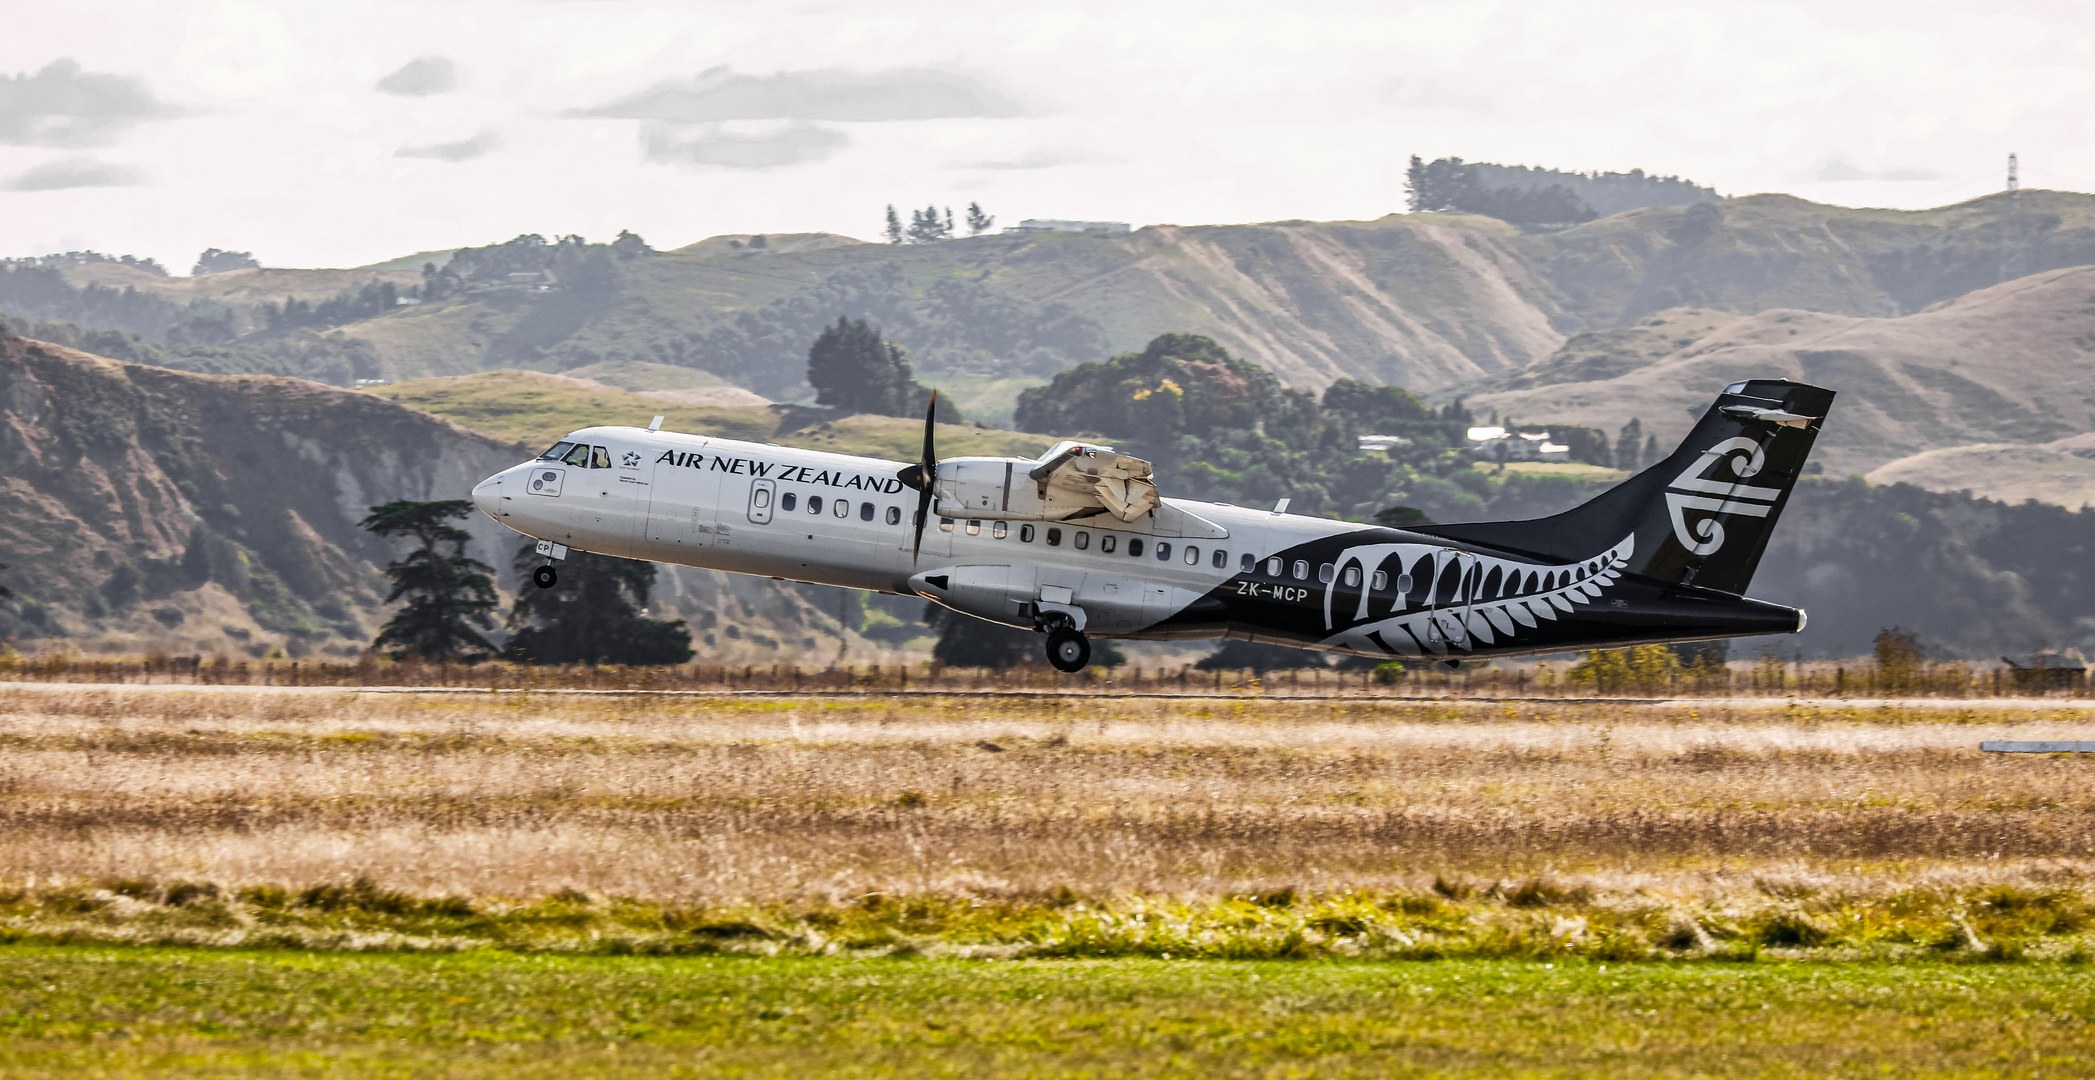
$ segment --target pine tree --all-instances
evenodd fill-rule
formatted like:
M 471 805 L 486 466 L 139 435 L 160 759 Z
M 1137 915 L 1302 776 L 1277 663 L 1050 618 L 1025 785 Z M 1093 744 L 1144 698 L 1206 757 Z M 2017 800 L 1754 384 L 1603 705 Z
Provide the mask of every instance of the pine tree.
M 614 255 L 621 260 L 627 260 L 657 253 L 640 236 L 627 230 L 621 230 L 610 246 Z
M 694 655 L 685 621 L 656 621 L 643 616 L 657 571 L 652 563 L 593 554 L 571 553 L 561 566 L 555 587 L 524 589 L 519 595 L 508 620 L 514 635 L 505 650 L 506 655 L 528 663 L 611 663 L 645 665 L 683 663 Z M 515 555 L 514 566 L 520 576 L 526 576 L 542 562 L 533 541 L 525 540 Z
M 950 210 L 942 217 L 937 207 L 933 205 L 912 213 L 912 221 L 906 232 L 908 242 L 915 244 L 933 243 L 949 238 L 952 232 L 952 224 Z
M 985 213 L 977 202 L 970 202 L 967 208 L 966 221 L 970 236 L 980 235 L 990 229 L 994 224 L 994 217 Z
M 896 210 L 893 204 L 889 204 L 886 209 L 885 235 L 889 244 L 901 244 L 905 242 L 904 230 Z
M 494 647 L 478 632 L 481 627 L 491 628 L 497 602 L 489 566 L 463 554 L 470 534 L 446 522 L 467 517 L 475 508 L 464 499 L 428 502 L 398 501 L 374 507 L 359 526 L 383 538 L 410 537 L 420 542 L 416 549 L 387 565 L 384 571 L 394 584 L 385 602 L 407 601 L 386 624 L 372 644 L 375 649 L 393 645 L 395 659 L 413 656 L 432 661 L 491 653 Z

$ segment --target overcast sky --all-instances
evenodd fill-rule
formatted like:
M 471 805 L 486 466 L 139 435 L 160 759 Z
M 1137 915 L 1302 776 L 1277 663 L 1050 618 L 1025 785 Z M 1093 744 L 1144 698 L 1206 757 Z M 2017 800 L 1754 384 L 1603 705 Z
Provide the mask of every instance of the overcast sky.
M 1002 225 L 1037 216 L 1186 224 L 1373 217 L 1399 210 L 1409 154 L 1574 169 L 1676 173 L 1733 195 L 1775 190 L 1846 205 L 1927 207 L 2000 189 L 2008 152 L 2020 153 L 2025 186 L 2095 190 L 2095 4 L 2085 2 L 1707 3 L 1563 2 L 1095 3 L 1049 0 L 1010 4 L 429 0 L 413 3 L 70 0 L 12 7 L 0 53 L 0 257 L 83 248 L 153 256 L 183 274 L 204 246 L 249 250 L 270 266 L 347 266 L 533 232 L 605 239 L 628 227 L 663 249 L 721 233 L 823 230 L 876 238 L 883 206 L 982 204 Z

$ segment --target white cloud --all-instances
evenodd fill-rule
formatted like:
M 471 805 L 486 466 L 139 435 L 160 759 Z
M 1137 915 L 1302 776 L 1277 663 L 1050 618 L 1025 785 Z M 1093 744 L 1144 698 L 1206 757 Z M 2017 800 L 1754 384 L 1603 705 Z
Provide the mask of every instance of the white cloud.
M 0 190 L 19 192 L 50 191 L 77 188 L 129 186 L 138 183 L 138 174 L 128 167 L 80 158 L 71 158 L 39 165 L 0 183 Z
M 697 130 L 670 124 L 650 124 L 642 134 L 642 143 L 649 161 L 746 169 L 763 169 L 820 161 L 842 149 L 850 141 L 845 134 L 829 128 L 801 123 L 762 133 L 746 134 L 725 130 L 719 125 L 704 125 Z
M 179 111 L 157 100 L 138 80 L 114 75 L 85 72 L 77 61 L 62 57 L 31 75 L 0 76 L 0 143 L 67 148 L 108 145 L 123 131 L 139 122 L 179 115 Z
M 484 131 L 468 139 L 417 146 L 402 147 L 392 155 L 397 158 L 431 159 L 449 162 L 461 162 L 478 158 L 501 145 L 499 137 L 493 131 Z
M 449 92 L 457 88 L 456 66 L 447 58 L 430 56 L 412 60 L 396 71 L 378 80 L 374 88 L 385 93 L 401 96 L 420 97 Z
M 738 75 L 725 66 L 709 69 L 688 83 L 661 81 L 648 89 L 574 114 L 579 117 L 637 119 L 681 123 L 699 123 L 738 120 L 885 121 L 970 117 L 1016 116 L 1016 106 L 993 90 L 967 75 L 935 70 L 898 70 L 864 73 L 835 69 L 781 72 L 767 76 Z

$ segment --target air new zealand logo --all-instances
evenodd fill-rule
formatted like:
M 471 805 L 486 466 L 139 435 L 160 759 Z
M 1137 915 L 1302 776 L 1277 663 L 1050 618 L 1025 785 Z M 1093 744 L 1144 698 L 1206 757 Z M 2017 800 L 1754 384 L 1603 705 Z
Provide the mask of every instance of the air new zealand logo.
M 1783 490 L 1779 488 L 1754 486 L 1741 482 L 1758 474 L 1765 465 L 1763 448 L 1755 439 L 1734 436 L 1707 449 L 1674 480 L 1665 494 L 1674 535 L 1693 554 L 1704 557 L 1719 550 L 1727 537 L 1720 516 L 1731 515 L 1764 518 L 1770 515 Z M 1741 481 L 1721 480 L 1714 475 L 1726 469 Z M 1689 512 L 1699 515 L 1691 522 Z

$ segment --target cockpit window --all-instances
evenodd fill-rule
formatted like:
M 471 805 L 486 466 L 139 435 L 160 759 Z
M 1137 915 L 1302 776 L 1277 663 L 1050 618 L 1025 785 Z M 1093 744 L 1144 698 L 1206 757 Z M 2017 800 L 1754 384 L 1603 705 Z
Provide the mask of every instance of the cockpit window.
M 559 460 L 575 445 L 570 442 L 561 440 L 539 456 L 539 460 Z
M 607 448 L 596 445 L 593 449 L 593 455 L 591 467 L 605 469 L 611 468 L 611 460 Z
M 589 466 L 590 446 L 583 444 L 574 444 L 571 450 L 566 453 L 561 460 L 566 464 L 585 468 Z

